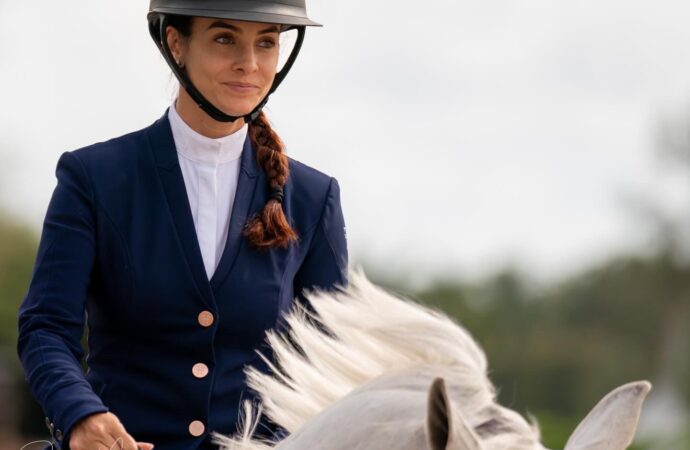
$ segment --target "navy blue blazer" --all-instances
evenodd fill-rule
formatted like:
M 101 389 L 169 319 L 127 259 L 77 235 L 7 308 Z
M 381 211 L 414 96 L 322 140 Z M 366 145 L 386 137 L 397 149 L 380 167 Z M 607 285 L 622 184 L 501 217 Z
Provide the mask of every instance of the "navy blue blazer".
M 18 312 L 18 352 L 31 392 L 46 412 L 46 423 L 57 448 L 68 449 L 70 430 L 77 421 L 93 412 L 114 412 L 135 440 L 153 442 L 158 450 L 211 449 L 209 432 L 234 433 L 241 400 L 255 397 L 245 384 L 244 367 L 250 365 L 268 371 L 255 350 L 266 352 L 265 331 L 283 324 L 279 319 L 295 299 L 305 301 L 301 291 L 316 287 L 328 289 L 346 283 L 347 253 L 344 224 L 337 180 L 290 158 L 283 203 L 286 216 L 299 236 L 299 242 L 286 249 L 255 250 L 241 234 L 248 217 L 260 211 L 268 198 L 268 183 L 258 164 L 249 138 L 245 141 L 236 195 L 232 209 L 227 242 L 218 266 L 210 281 L 206 276 L 167 112 L 149 127 L 114 139 L 62 154 L 56 168 L 57 184 L 48 207 L 30 285 Z M 80 365 L 83 355 L 80 343 L 85 320 L 89 331 L 86 375 Z M 204 433 L 198 435 L 200 421 Z

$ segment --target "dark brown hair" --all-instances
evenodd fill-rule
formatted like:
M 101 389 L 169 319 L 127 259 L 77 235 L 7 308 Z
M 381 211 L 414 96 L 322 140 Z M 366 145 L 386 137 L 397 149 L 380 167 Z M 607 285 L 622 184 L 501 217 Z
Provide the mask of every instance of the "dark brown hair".
M 264 172 L 268 180 L 269 190 L 282 189 L 286 182 L 289 174 L 288 165 L 288 158 L 284 152 L 284 144 L 280 138 L 271 126 L 263 111 L 248 125 L 248 134 L 255 151 L 258 164 Z M 297 233 L 291 227 L 284 213 L 281 202 L 273 198 L 269 198 L 260 213 L 250 218 L 245 225 L 244 235 L 253 247 L 260 249 L 267 249 L 277 247 L 286 247 L 292 242 L 298 239 Z M 192 17 L 186 16 L 170 15 L 169 25 L 175 28 L 184 37 L 190 37 L 192 32 Z

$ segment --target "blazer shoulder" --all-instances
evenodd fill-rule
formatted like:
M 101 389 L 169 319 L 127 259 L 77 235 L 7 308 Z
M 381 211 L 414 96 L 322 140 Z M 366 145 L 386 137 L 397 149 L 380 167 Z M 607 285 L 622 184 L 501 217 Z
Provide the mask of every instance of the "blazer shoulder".
M 109 205 L 111 200 L 117 201 L 126 192 L 130 192 L 137 178 L 144 173 L 150 173 L 150 168 L 154 166 L 154 161 L 149 156 L 150 141 L 148 135 L 153 125 L 64 153 L 74 156 L 75 160 L 81 165 L 93 190 L 97 201 L 103 205 Z
M 338 182 L 335 178 L 325 173 L 289 157 L 289 175 L 286 187 L 286 196 L 289 200 L 294 217 L 302 224 L 304 230 L 313 230 L 322 219 L 327 210 L 340 207 L 340 194 Z
M 299 161 L 289 157 L 289 168 L 290 174 L 289 176 L 295 189 L 307 189 L 321 192 L 325 196 L 331 184 L 333 177 L 325 173 Z
M 97 172 L 101 170 L 110 170 L 120 164 L 136 160 L 142 148 L 147 146 L 146 133 L 150 126 L 118 136 L 104 141 L 98 142 L 70 151 L 75 156 L 89 169 Z

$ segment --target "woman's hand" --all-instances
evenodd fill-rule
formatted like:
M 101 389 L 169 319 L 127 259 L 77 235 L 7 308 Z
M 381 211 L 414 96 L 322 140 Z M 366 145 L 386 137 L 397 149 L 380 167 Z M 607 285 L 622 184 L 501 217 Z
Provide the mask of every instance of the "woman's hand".
M 74 450 L 149 450 L 154 448 L 154 444 L 142 442 L 136 442 L 132 436 L 128 434 L 123 425 L 120 421 L 117 416 L 109 412 L 102 412 L 87 416 L 76 423 L 72 429 L 69 440 L 69 449 Z

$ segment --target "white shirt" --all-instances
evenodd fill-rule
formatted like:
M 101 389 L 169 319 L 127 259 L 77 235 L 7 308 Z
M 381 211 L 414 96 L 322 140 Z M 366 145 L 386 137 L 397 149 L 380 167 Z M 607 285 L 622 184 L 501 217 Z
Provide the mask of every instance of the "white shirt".
M 184 180 L 203 261 L 209 281 L 218 264 L 227 240 L 230 216 L 235 196 L 240 166 L 240 158 L 248 129 L 247 124 L 232 134 L 216 139 L 206 137 L 193 130 L 177 113 L 174 101 L 169 109 L 168 116 L 177 150 L 178 158 Z

